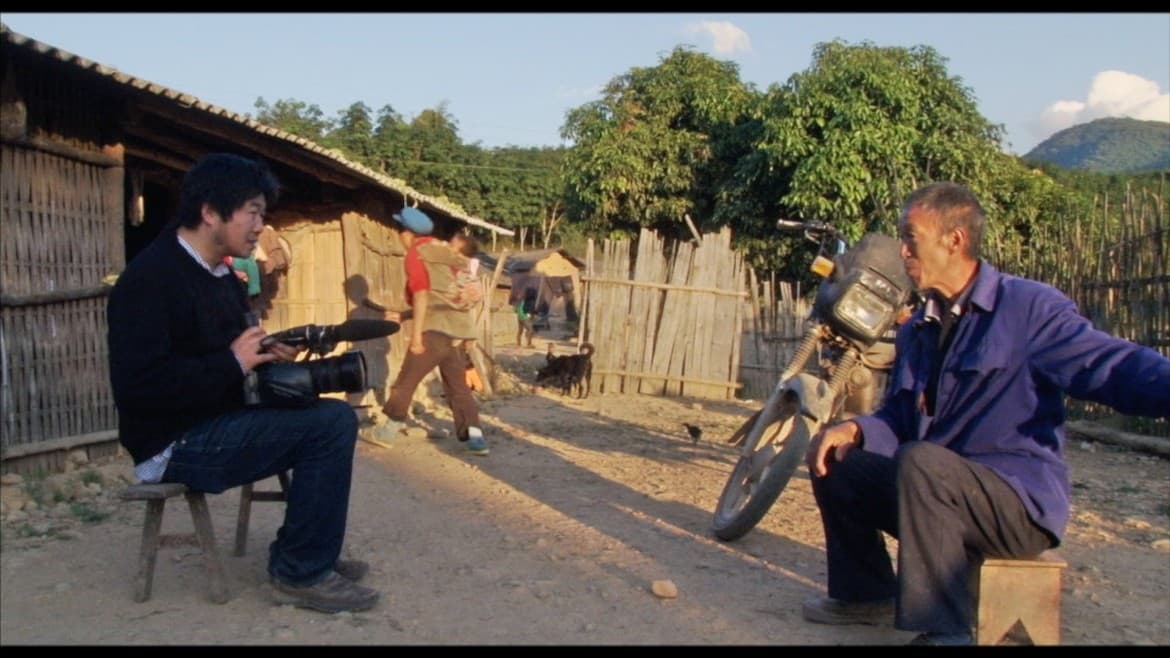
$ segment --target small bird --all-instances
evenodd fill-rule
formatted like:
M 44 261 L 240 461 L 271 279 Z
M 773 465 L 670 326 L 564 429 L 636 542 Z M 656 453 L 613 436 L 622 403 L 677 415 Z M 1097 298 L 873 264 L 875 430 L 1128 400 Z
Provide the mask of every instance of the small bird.
M 698 426 L 689 424 L 684 422 L 683 424 L 686 428 L 688 432 L 692 439 L 692 443 L 696 443 L 700 440 L 702 433 L 702 428 Z

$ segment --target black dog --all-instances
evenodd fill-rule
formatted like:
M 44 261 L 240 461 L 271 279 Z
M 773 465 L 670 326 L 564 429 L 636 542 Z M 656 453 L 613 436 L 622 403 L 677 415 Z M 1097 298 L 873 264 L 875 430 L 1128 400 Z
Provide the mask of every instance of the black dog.
M 536 384 L 546 383 L 555 384 L 560 388 L 562 395 L 569 395 L 575 392 L 578 399 L 588 397 L 591 381 L 592 364 L 591 357 L 595 348 L 589 343 L 583 343 L 579 354 L 563 356 L 556 356 L 552 354 L 552 346 L 550 342 L 546 365 L 539 369 L 536 376 Z

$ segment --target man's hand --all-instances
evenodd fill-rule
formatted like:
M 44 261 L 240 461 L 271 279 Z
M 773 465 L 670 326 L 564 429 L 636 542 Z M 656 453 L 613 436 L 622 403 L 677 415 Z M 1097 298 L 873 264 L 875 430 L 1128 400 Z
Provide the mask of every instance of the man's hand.
M 409 351 L 414 354 L 419 355 L 425 353 L 425 347 L 422 335 L 419 334 L 412 335 L 409 347 Z
M 268 352 L 275 354 L 277 361 L 295 361 L 297 356 L 302 350 L 308 348 L 300 348 L 291 346 L 281 342 L 277 342 L 269 345 L 267 349 Z
M 806 463 L 810 472 L 816 477 L 824 477 L 828 472 L 830 460 L 841 461 L 850 450 L 860 445 L 860 428 L 855 422 L 847 421 L 824 428 L 811 439 L 806 455 Z
M 386 310 L 383 311 L 383 319 L 401 323 L 408 320 L 412 319 L 413 315 L 413 310 L 408 308 L 400 311 Z
M 267 335 L 262 327 L 248 327 L 231 343 L 230 348 L 238 361 L 246 371 L 252 371 L 259 365 L 278 359 L 278 351 L 268 351 L 261 347 L 260 342 Z M 295 352 L 292 348 L 286 345 L 284 347 Z

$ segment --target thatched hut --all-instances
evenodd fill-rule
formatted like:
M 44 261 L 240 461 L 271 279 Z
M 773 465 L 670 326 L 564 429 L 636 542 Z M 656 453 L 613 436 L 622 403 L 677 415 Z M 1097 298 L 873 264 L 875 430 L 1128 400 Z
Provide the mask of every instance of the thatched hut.
M 302 324 L 333 324 L 355 316 L 381 315 L 363 300 L 375 298 L 392 307 L 404 307 L 400 246 L 388 229 L 387 219 L 406 204 L 422 208 L 435 219 L 439 231 L 451 232 L 467 224 L 509 236 L 513 232 L 468 215 L 453 203 L 419 193 L 403 181 L 385 176 L 305 139 L 265 126 L 248 118 L 0 27 L 4 71 L 0 91 L 0 166 L 2 170 L 0 265 L 0 431 L 0 463 L 5 472 L 61 471 L 67 451 L 82 448 L 97 457 L 116 453 L 117 421 L 108 379 L 105 304 L 110 282 L 124 266 L 174 216 L 182 174 L 203 155 L 224 150 L 267 160 L 283 184 L 282 199 L 268 218 L 289 258 L 268 277 L 265 327 L 274 330 Z M 375 405 L 406 349 L 400 335 L 360 344 L 370 368 L 370 403 Z
M 551 328 L 550 318 L 560 319 L 570 330 L 577 321 L 582 302 L 581 274 L 586 264 L 562 247 L 505 254 L 505 261 L 494 295 L 493 306 L 499 309 L 510 308 L 525 297 L 526 293 L 535 295 L 535 307 L 542 324 L 538 328 Z M 479 257 L 488 271 L 495 270 L 500 256 L 486 253 Z M 515 331 L 514 320 L 510 320 L 503 332 L 511 335 Z

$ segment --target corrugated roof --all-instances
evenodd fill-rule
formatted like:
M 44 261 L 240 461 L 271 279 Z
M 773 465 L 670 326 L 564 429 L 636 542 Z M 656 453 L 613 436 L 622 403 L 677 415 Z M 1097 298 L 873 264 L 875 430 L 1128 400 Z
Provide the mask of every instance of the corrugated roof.
M 192 108 L 245 126 L 259 133 L 285 141 L 335 162 L 341 169 L 415 201 L 414 205 L 423 205 L 440 211 L 459 221 L 504 235 L 514 235 L 514 231 L 469 215 L 456 204 L 420 193 L 409 186 L 406 182 L 375 171 L 361 164 L 348 160 L 338 151 L 326 148 L 307 139 L 258 122 L 248 117 L 200 100 L 195 97 L 146 80 L 129 75 L 118 70 L 12 31 L 6 24 L 0 23 L 0 32 L 8 42 L 20 46 L 94 73 L 123 85 L 167 99 L 185 108 Z

